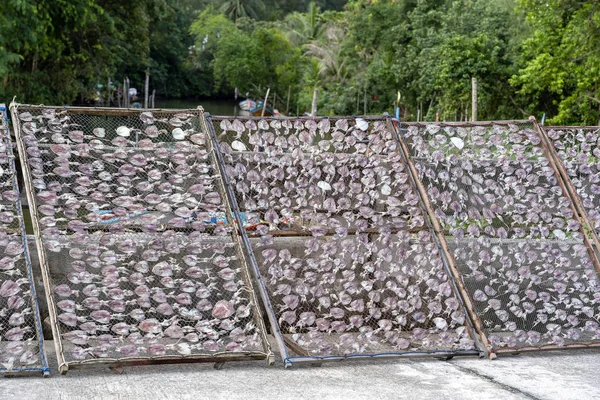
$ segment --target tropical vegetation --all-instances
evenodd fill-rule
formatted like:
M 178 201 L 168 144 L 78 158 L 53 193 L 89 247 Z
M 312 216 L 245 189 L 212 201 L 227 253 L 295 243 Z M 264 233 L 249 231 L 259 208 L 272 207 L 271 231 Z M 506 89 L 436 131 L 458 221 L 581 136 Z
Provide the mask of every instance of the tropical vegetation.
M 146 73 L 150 74 L 150 87 L 158 96 L 174 98 L 232 97 L 236 88 L 242 96 L 261 98 L 269 88 L 271 103 L 283 113 L 298 114 L 310 111 L 315 91 L 319 115 L 392 113 L 397 105 L 404 120 L 471 120 L 471 80 L 478 79 L 478 119 L 518 119 L 546 114 L 552 124 L 598 124 L 600 119 L 600 0 L 349 0 L 292 1 L 254 0 L 4 0 L 0 3 L 0 99 L 52 104 L 71 104 L 108 99 L 127 77 L 138 88 L 142 88 Z

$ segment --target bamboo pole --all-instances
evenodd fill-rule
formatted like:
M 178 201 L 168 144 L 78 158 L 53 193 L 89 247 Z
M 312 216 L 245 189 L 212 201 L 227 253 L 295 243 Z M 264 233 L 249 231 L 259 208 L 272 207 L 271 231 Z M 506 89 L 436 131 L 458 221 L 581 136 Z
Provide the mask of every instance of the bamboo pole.
M 584 242 L 590 254 L 590 257 L 597 271 L 600 273 L 600 263 L 584 229 L 584 226 L 590 231 L 592 240 L 597 249 L 600 251 L 600 240 L 575 188 L 572 183 L 565 168 L 560 158 L 551 145 L 551 140 L 547 135 L 545 131 L 537 122 L 534 117 L 529 117 L 532 118 L 537 132 L 541 140 L 542 147 L 547 158 L 557 177 L 558 183 L 564 193 L 570 200 L 570 207 L 574 215 L 579 217 L 580 225 L 580 233 L 582 233 Z
M 218 189 L 224 201 L 226 215 L 233 215 L 237 229 L 231 229 L 231 240 L 236 244 L 235 248 L 240 261 L 243 260 L 246 268 L 242 268 L 242 276 L 250 292 L 256 294 L 250 274 L 250 267 L 252 267 L 259 288 L 258 292 L 262 299 L 266 309 L 267 316 L 272 328 L 278 335 L 274 335 L 286 367 L 291 365 L 282 335 L 278 328 L 276 317 L 273 312 L 269 312 L 272 308 L 255 258 L 243 225 L 238 203 L 227 175 L 212 121 L 207 118 L 202 107 L 198 107 L 199 118 L 204 131 L 208 133 L 210 139 L 206 142 L 212 164 L 221 178 L 217 180 L 219 185 Z M 267 330 L 262 317 L 263 313 L 257 303 L 254 307 L 254 319 L 259 331 L 262 335 L 263 346 L 265 346 L 267 363 L 272 364 L 275 360 L 266 334 Z M 246 246 L 246 253 L 241 249 Z M 268 98 L 269 88 L 265 99 Z
M 58 321 L 56 313 L 56 307 L 52 289 L 49 264 L 46 255 L 41 233 L 42 229 L 39 222 L 37 203 L 34 195 L 35 191 L 30 179 L 26 179 L 30 174 L 28 157 L 22 137 L 21 125 L 15 122 L 13 126 L 16 144 L 19 155 L 24 156 L 20 163 L 21 169 L 24 179 L 25 191 L 29 208 L 33 230 L 36 241 L 38 256 L 44 288 L 48 305 L 48 311 L 54 343 L 59 373 L 65 375 L 69 369 L 68 364 L 64 357 L 61 335 L 58 326 Z M 13 121 L 18 121 L 18 110 L 19 104 L 13 102 L 9 105 Z
M 418 193 L 422 200 L 428 217 L 432 224 L 436 236 L 441 246 L 442 251 L 448 263 L 448 269 L 452 275 L 464 303 L 468 315 L 481 339 L 490 359 L 496 359 L 496 354 L 486 335 L 479 317 L 465 285 L 455 259 L 451 252 L 443 229 L 429 201 L 426 189 L 421 181 L 405 141 L 401 134 L 394 135 L 400 144 L 400 148 L 408 165 L 409 171 L 417 187 Z

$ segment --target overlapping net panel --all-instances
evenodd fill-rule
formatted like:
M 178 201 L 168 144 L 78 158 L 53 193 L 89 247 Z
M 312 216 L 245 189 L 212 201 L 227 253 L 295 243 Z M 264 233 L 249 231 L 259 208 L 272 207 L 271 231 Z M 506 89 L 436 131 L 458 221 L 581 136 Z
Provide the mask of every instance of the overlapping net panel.
M 239 119 L 215 117 L 209 119 L 213 126 L 227 176 L 237 204 L 247 240 L 259 271 L 269 310 L 277 333 L 285 344 L 283 359 L 292 360 L 368 355 L 473 351 L 475 347 L 461 302 L 455 292 L 426 221 L 398 146 L 384 119 L 339 118 L 303 119 Z
M 574 345 L 599 341 L 600 335 L 598 323 L 600 292 L 598 277 L 587 240 L 570 200 L 552 164 L 546 155 L 539 134 L 531 122 L 464 124 L 420 124 L 407 126 L 404 132 L 405 140 L 419 177 L 426 190 L 433 212 L 443 227 L 452 253 L 490 343 L 498 352 L 502 350 Z
M 545 127 L 545 132 L 550 139 L 555 151 L 566 172 L 571 185 L 579 199 L 591 223 L 592 228 L 596 235 L 600 235 L 600 147 L 598 143 L 600 136 L 600 127 Z
M 46 288 L 61 372 L 76 364 L 115 361 L 187 359 L 201 361 L 237 359 L 247 357 L 264 358 L 269 350 L 240 245 L 225 206 L 222 182 L 205 134 L 200 128 L 201 110 L 151 110 L 147 111 L 100 109 L 55 108 L 15 105 L 12 110 L 23 160 L 38 244 L 42 248 L 41 263 L 47 279 Z
M 31 371 L 49 372 L 43 349 L 43 341 L 37 299 L 34 285 L 21 204 L 20 192 L 18 187 L 13 154 L 13 144 L 10 138 L 6 108 L 2 105 L 0 109 L 0 373 L 7 373 Z

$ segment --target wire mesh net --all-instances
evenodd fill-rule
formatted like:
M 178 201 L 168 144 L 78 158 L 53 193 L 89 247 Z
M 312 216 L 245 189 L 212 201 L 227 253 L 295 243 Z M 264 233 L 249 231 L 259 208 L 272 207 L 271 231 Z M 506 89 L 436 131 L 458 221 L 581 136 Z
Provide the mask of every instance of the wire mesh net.
M 600 133 L 600 127 L 548 127 L 544 129 L 552 144 L 565 170 L 576 195 L 578 196 L 596 235 L 600 235 L 600 163 L 600 148 L 598 144 Z
M 490 343 L 496 350 L 552 346 L 597 342 L 600 338 L 598 322 L 600 287 L 589 244 L 570 201 L 543 149 L 541 137 L 531 122 L 480 124 L 418 124 L 405 126 L 404 134 L 408 149 L 436 216 L 445 231 L 451 250 Z
M 13 145 L 10 137 L 6 109 L 2 105 L 0 114 L 0 250 L 0 373 L 38 370 L 44 372 L 49 370 L 43 351 L 43 341 L 35 288 L 33 282 L 32 271 L 21 208 L 20 192 L 18 187 L 13 154 Z
M 11 111 L 18 126 L 18 139 L 25 168 L 24 174 L 30 195 L 30 202 L 46 283 L 46 288 L 60 366 L 97 362 L 181 358 L 205 360 L 251 357 L 264 358 L 270 352 L 240 246 L 223 203 L 223 186 L 204 133 L 200 128 L 200 110 L 132 110 L 55 108 L 15 105 Z
M 475 347 L 461 302 L 457 296 L 425 220 L 406 168 L 385 119 L 340 118 L 302 119 L 242 119 L 211 117 L 223 164 L 245 227 L 244 233 L 267 295 L 267 306 L 277 333 L 285 344 L 283 357 L 287 360 L 386 354 L 473 351 Z

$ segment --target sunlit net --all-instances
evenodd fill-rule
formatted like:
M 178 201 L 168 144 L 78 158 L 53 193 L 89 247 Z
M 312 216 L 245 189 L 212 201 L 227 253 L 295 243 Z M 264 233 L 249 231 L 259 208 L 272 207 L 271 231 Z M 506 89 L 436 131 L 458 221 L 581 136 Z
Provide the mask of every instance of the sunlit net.
M 20 201 L 20 193 L 17 183 L 12 145 L 9 132 L 6 109 L 2 106 L 0 110 L 0 256 L 0 373 L 26 371 L 48 371 L 48 367 L 43 351 L 39 313 L 25 233 Z
M 600 127 L 547 127 L 545 130 L 553 145 L 555 150 L 561 161 L 573 187 L 579 197 L 596 235 L 600 235 L 600 148 L 597 143 L 600 138 Z
M 455 293 L 429 229 L 396 142 L 383 119 L 340 118 L 310 119 L 242 119 L 211 117 L 225 169 L 245 226 L 245 234 L 260 272 L 277 332 L 286 344 L 283 358 L 290 359 L 395 353 L 460 352 L 475 348 L 461 303 Z
M 531 122 L 468 124 L 462 126 L 454 124 L 422 124 L 406 126 L 404 132 L 408 150 L 427 193 L 434 212 L 446 233 L 451 250 L 490 343 L 498 350 L 552 345 L 559 346 L 598 341 L 600 337 L 598 322 L 600 291 L 598 275 L 585 242 L 584 234 L 573 208 L 544 152 L 539 134 Z
M 17 123 L 26 167 L 25 179 L 32 194 L 32 212 L 39 244 L 43 249 L 42 267 L 48 276 L 47 293 L 61 365 L 119 360 L 187 358 L 201 360 L 232 357 L 264 358 L 269 351 L 237 237 L 226 215 L 222 183 L 200 124 L 200 110 L 157 110 L 147 111 L 34 107 L 20 105 L 13 108 L 13 119 Z

